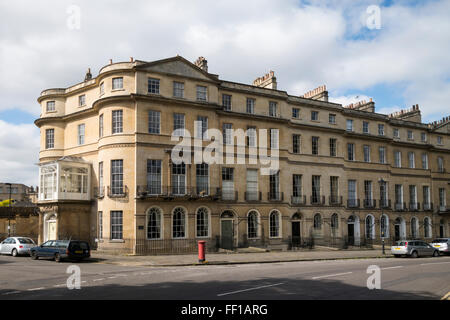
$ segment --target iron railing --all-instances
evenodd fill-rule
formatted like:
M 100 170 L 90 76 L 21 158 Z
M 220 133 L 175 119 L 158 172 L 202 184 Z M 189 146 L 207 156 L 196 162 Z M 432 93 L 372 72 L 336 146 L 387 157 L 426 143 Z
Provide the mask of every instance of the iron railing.
M 95 198 L 99 199 L 104 198 L 105 194 L 105 187 L 95 187 L 93 192 L 94 198 Z
M 311 195 L 310 200 L 311 205 L 325 205 L 325 196 L 312 196 Z
M 359 208 L 360 206 L 360 200 L 358 199 L 348 199 L 347 202 L 347 208 Z
M 306 205 L 306 196 L 292 196 L 291 199 L 291 204 L 294 205 Z
M 245 192 L 245 200 L 248 201 L 262 201 L 262 192 Z
M 387 199 L 380 199 L 379 201 L 379 205 L 381 209 L 391 209 L 391 200 Z
M 343 204 L 343 197 L 341 196 L 329 196 L 329 205 L 339 205 L 339 206 Z
M 283 201 L 284 199 L 284 193 L 282 192 L 269 192 L 268 195 L 268 200 L 271 201 Z
M 364 198 L 363 203 L 364 208 L 375 208 L 376 206 L 376 200 L 372 199 L 365 199 Z
M 221 201 L 237 201 L 238 199 L 238 191 L 229 191 L 221 189 L 218 189 L 218 195 Z
M 412 211 L 416 211 L 420 210 L 420 203 L 416 202 L 411 202 L 413 203 L 409 203 L 409 210 Z
M 218 188 L 210 188 L 188 187 L 161 186 L 152 187 L 145 186 L 138 186 L 136 191 L 137 197 L 142 199 L 149 198 L 179 198 L 203 199 L 201 198 L 210 199 L 217 199 L 218 195 Z
M 121 187 L 114 187 L 108 186 L 107 189 L 107 193 L 108 197 L 113 198 L 126 198 L 128 195 L 128 187 L 125 185 Z

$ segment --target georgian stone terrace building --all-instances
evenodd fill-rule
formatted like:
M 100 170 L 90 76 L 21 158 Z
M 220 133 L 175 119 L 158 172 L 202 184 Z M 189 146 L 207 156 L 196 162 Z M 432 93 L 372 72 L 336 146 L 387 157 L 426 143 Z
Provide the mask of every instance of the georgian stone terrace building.
M 40 241 L 70 237 L 88 240 L 103 249 L 125 249 L 137 252 L 172 252 L 201 240 L 206 240 L 210 249 L 255 246 L 286 249 L 298 246 L 314 239 L 314 243 L 360 245 L 368 242 L 379 243 L 381 239 L 426 238 L 450 235 L 449 202 L 450 125 L 449 118 L 429 124 L 422 124 L 419 106 L 390 115 L 376 113 L 374 101 L 345 106 L 329 102 L 326 87 L 320 87 L 301 96 L 293 96 L 278 89 L 274 72 L 257 79 L 250 85 L 226 81 L 208 72 L 206 59 L 200 58 L 193 64 L 178 55 L 172 58 L 152 62 L 136 61 L 112 63 L 102 68 L 94 79 L 88 70 L 85 81 L 68 88 L 44 90 L 38 99 L 43 113 L 35 122 L 41 133 L 39 206 L 40 210 Z M 230 129 L 246 130 L 247 139 L 234 141 L 233 153 L 245 160 L 245 164 L 174 163 L 171 150 L 178 143 L 170 138 L 175 129 L 184 129 L 193 135 L 197 126 L 200 133 L 217 128 L 223 135 L 213 138 L 201 133 L 200 150 L 213 142 L 229 145 L 233 139 Z M 251 146 L 268 139 L 271 148 L 279 150 L 279 170 L 267 175 L 262 174 L 264 164 L 249 162 Z

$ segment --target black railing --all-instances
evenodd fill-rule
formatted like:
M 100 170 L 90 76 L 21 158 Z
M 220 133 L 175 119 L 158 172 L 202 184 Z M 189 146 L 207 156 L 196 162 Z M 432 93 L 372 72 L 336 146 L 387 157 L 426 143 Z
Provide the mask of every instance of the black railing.
M 104 198 L 105 194 L 105 187 L 95 187 L 94 190 L 93 197 L 99 199 Z
M 109 186 L 107 187 L 107 191 L 108 197 L 113 198 L 124 198 L 128 196 L 128 188 L 125 184 L 125 186 L 117 187 L 113 187 Z
M 229 191 L 221 189 L 218 189 L 218 194 L 221 201 L 237 201 L 238 199 L 238 191 Z
M 314 247 L 314 239 L 311 237 L 307 237 L 303 238 L 299 236 L 290 236 L 288 241 L 288 249 L 290 250 L 303 249 L 313 249 Z
M 261 201 L 262 199 L 262 192 L 245 192 L 245 200 L 248 201 Z
M 282 192 L 269 192 L 268 195 L 268 200 L 271 201 L 283 201 L 284 199 L 284 193 Z
M 376 206 L 376 200 L 372 199 L 364 199 L 363 202 L 364 208 L 375 208 Z
M 147 198 L 170 198 L 185 197 L 195 199 L 210 198 L 214 199 L 218 197 L 218 188 L 183 187 L 173 186 L 137 186 L 137 197 L 142 199 Z
M 169 239 L 157 240 L 137 239 L 135 249 L 136 254 L 158 255 L 163 254 L 179 254 L 194 253 L 198 251 L 198 239 Z M 211 241 L 207 241 L 207 243 Z
M 433 211 L 433 203 L 423 203 L 423 210 L 426 211 Z
M 312 196 L 311 195 L 310 200 L 311 205 L 325 205 L 325 196 Z
M 409 203 L 409 210 L 412 211 L 416 211 L 420 210 L 420 203 L 418 202 L 411 202 L 413 203 Z
M 306 205 L 306 196 L 292 196 L 291 199 L 291 204 L 294 205 Z
M 406 210 L 406 203 L 395 203 L 394 208 L 397 211 L 402 211 Z
M 379 202 L 380 208 L 385 209 L 391 209 L 391 200 L 385 199 L 380 199 Z
M 329 196 L 329 205 L 342 205 L 343 203 L 343 197 L 341 196 Z
M 359 208 L 360 206 L 360 199 L 348 199 L 347 202 L 347 208 Z

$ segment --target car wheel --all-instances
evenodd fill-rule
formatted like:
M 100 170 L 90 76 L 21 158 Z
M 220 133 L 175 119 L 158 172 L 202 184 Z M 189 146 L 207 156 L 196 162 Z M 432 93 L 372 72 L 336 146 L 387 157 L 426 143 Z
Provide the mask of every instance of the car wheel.
M 11 254 L 13 257 L 17 257 L 18 255 L 18 253 L 16 249 L 13 249 L 11 253 Z
M 34 251 L 32 251 L 31 254 L 31 259 L 34 260 L 38 260 L 39 257 L 38 256 L 36 252 Z
M 433 257 L 439 257 L 439 255 L 440 255 L 438 250 L 435 250 L 433 254 Z
M 54 260 L 59 263 L 60 261 L 61 263 L 61 257 L 59 253 L 56 253 L 54 257 Z
M 414 258 L 418 258 L 418 254 L 417 251 L 413 251 L 411 254 L 411 257 Z

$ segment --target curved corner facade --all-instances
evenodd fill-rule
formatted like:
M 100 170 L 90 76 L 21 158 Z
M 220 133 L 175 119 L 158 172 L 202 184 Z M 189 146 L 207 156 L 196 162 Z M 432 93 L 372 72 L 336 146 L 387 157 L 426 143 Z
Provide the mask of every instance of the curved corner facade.
M 431 124 L 422 124 L 418 107 L 393 115 L 378 114 L 372 101 L 346 107 L 329 102 L 325 86 L 299 97 L 277 89 L 273 71 L 250 85 L 221 80 L 216 76 L 178 56 L 154 62 L 132 61 L 104 66 L 97 77 L 65 89 L 46 89 L 38 99 L 42 112 L 36 123 L 41 132 L 39 204 L 40 208 L 40 241 L 70 237 L 97 243 L 98 248 L 150 254 L 194 251 L 197 240 L 206 240 L 209 250 L 253 246 L 283 250 L 297 248 L 311 243 L 342 247 L 408 238 L 426 239 L 449 236 L 450 123 L 448 118 Z M 185 130 L 200 139 L 183 139 L 202 151 L 216 141 L 225 149 L 233 137 L 230 133 L 242 130 L 245 135 L 235 139 L 231 154 L 243 164 L 196 162 L 192 153 L 189 161 L 177 163 L 171 151 L 178 143 L 172 136 L 176 128 Z M 260 142 L 267 140 L 265 151 L 269 156 L 274 149 L 279 153 L 279 168 L 263 174 L 264 163 L 251 161 L 253 149 L 262 150 Z

